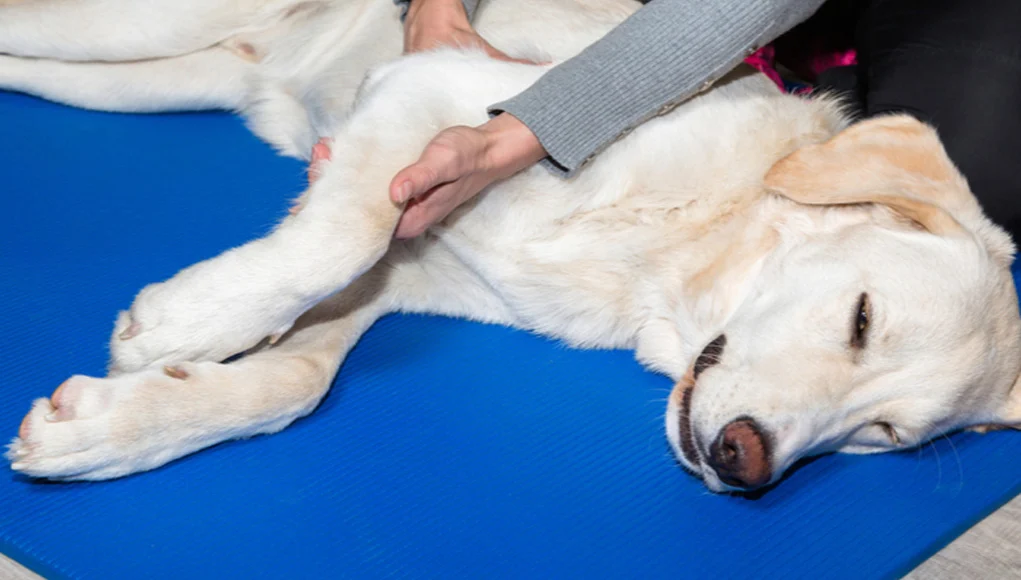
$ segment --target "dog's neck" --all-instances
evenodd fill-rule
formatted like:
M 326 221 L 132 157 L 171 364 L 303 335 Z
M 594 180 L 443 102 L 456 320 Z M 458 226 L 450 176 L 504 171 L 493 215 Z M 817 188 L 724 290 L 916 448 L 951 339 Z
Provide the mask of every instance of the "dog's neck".
M 704 223 L 693 232 L 678 228 L 677 238 L 661 240 L 659 247 L 648 254 L 656 282 L 644 286 L 637 299 L 644 309 L 636 346 L 636 356 L 642 364 L 679 380 L 704 346 L 721 333 L 728 320 L 747 297 L 763 265 L 780 245 L 780 238 L 771 206 L 761 193 L 746 203 Z
M 815 231 L 828 227 L 824 211 L 805 207 L 765 192 L 764 177 L 774 163 L 801 147 L 826 140 L 847 123 L 836 104 L 825 99 L 805 101 L 795 97 L 776 95 L 763 100 L 757 95 L 770 94 L 754 76 L 738 75 L 732 83 L 703 96 L 705 112 L 692 108 L 691 117 L 676 125 L 696 135 L 698 143 L 728 143 L 747 153 L 736 166 L 732 162 L 716 164 L 716 159 L 731 159 L 725 155 L 707 156 L 698 161 L 689 152 L 700 150 L 693 145 L 683 149 L 687 156 L 668 151 L 663 157 L 674 158 L 687 170 L 688 181 L 685 205 L 679 207 L 673 222 L 663 229 L 668 239 L 657 240 L 648 254 L 659 279 L 655 286 L 662 295 L 647 298 L 645 303 L 659 306 L 651 316 L 667 318 L 679 336 L 674 341 L 674 352 L 643 358 L 643 362 L 660 369 L 670 366 L 657 360 L 693 359 L 705 344 L 719 335 L 736 310 L 747 298 L 763 268 L 778 251 Z M 642 198 L 645 191 L 670 191 L 678 168 L 643 161 L 656 155 L 625 160 L 641 168 L 635 196 Z M 671 134 L 673 124 L 668 121 L 659 126 L 664 135 L 654 140 L 658 143 L 681 143 L 686 133 Z M 711 107 L 729 107 L 722 123 Z M 672 375 L 680 368 L 666 371 Z
M 854 223 L 882 219 L 866 208 L 855 214 L 802 205 L 768 193 L 764 189 L 747 199 L 746 205 L 728 212 L 726 219 L 718 219 L 697 238 L 678 245 L 675 251 L 665 252 L 655 266 L 660 281 L 652 286 L 659 295 L 646 298 L 646 303 L 656 305 L 650 316 L 670 321 L 670 326 L 678 335 L 670 348 L 658 353 L 639 353 L 644 363 L 672 376 L 684 373 L 688 365 L 706 344 L 721 333 L 738 308 L 748 299 L 764 269 L 796 245 Z

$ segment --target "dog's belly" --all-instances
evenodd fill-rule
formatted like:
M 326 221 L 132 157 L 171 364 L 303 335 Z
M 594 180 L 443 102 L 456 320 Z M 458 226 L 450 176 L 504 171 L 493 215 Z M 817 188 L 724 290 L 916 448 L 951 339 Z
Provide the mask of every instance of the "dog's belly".
M 632 250 L 624 246 L 599 248 L 576 243 L 570 233 L 551 239 L 502 244 L 498 239 L 485 240 L 471 239 L 446 231 L 438 231 L 439 240 L 460 263 L 492 289 L 513 316 L 516 326 L 561 339 L 575 346 L 612 348 L 632 346 L 631 341 L 641 320 L 642 284 L 649 277 L 643 266 L 644 257 L 636 255 L 624 256 Z

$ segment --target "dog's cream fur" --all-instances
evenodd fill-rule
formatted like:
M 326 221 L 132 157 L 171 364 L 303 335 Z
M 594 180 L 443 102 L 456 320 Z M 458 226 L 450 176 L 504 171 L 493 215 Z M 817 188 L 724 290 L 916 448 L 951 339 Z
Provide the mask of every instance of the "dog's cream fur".
M 442 127 L 483 122 L 486 106 L 526 89 L 546 68 L 490 60 L 473 51 L 444 50 L 397 59 L 402 43 L 397 11 L 389 0 L 30 0 L 0 9 L 0 54 L 0 86 L 79 106 L 124 111 L 237 108 L 257 134 L 286 154 L 304 156 L 320 135 L 334 138 L 333 160 L 303 198 L 303 209 L 266 237 L 184 270 L 169 281 L 147 287 L 116 323 L 109 378 L 71 377 L 50 398 L 37 400 L 8 452 L 14 469 L 39 477 L 100 480 L 145 470 L 223 440 L 280 430 L 316 407 L 348 349 L 379 316 L 394 311 L 437 313 L 526 328 L 583 347 L 632 347 L 641 363 L 678 381 L 666 415 L 667 435 L 680 460 L 715 490 L 729 489 L 705 462 L 705 447 L 729 421 L 751 415 L 769 432 L 773 481 L 798 457 L 833 450 L 857 452 L 897 449 L 964 426 L 1021 424 L 1021 319 L 1009 267 L 1015 249 L 1007 235 L 987 220 L 931 129 L 905 117 L 879 118 L 850 127 L 833 101 L 783 95 L 761 76 L 737 69 L 705 94 L 643 125 L 605 151 L 573 180 L 561 180 L 536 167 L 494 187 L 418 240 L 399 243 L 390 238 L 401 211 L 387 200 L 387 183 Z M 612 28 L 638 6 L 628 0 L 493 0 L 482 4 L 477 27 L 493 44 L 514 56 L 553 61 L 567 58 Z M 696 381 L 690 368 L 705 344 L 725 332 L 727 349 Z M 870 296 L 868 342 L 860 348 L 850 343 L 860 294 Z M 701 450 L 692 458 L 680 452 L 685 428 Z M 690 410 L 682 414 L 680 401 L 690 388 Z M 246 349 L 249 354 L 228 364 L 218 362 Z

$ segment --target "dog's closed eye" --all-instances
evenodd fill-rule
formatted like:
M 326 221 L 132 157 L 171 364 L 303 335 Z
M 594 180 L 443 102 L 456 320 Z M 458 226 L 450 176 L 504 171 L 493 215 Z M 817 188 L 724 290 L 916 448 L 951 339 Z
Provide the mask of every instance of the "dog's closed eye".
M 896 428 L 891 424 L 885 421 L 874 421 L 864 425 L 851 435 L 851 442 L 856 445 L 873 450 L 884 450 L 893 447 L 900 447 L 902 444 L 902 440 Z
M 851 332 L 850 345 L 852 349 L 859 350 L 863 349 L 866 345 L 868 331 L 871 318 L 871 305 L 867 293 L 863 292 L 859 296 L 851 323 Z
M 706 345 L 702 352 L 697 358 L 693 367 L 693 377 L 697 379 L 701 373 L 710 367 L 719 363 L 724 349 L 726 345 L 726 336 L 723 333 Z
M 895 428 L 889 423 L 880 421 L 873 424 L 880 428 L 885 434 L 893 445 L 901 445 L 901 440 Z

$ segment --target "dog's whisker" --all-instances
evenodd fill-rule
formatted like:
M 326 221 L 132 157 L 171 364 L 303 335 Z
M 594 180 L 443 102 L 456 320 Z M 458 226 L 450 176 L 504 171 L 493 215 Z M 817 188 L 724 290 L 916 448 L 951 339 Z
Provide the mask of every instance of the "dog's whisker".
M 928 443 L 934 451 L 936 457 L 937 473 L 937 481 L 936 485 L 933 490 L 934 491 L 938 490 L 942 483 L 942 478 L 943 474 L 942 469 L 941 458 L 937 447 L 931 439 Z
M 940 436 L 947 441 L 951 448 L 955 456 L 959 474 L 959 488 L 962 488 L 964 484 L 963 464 L 955 444 L 950 436 L 944 433 Z

